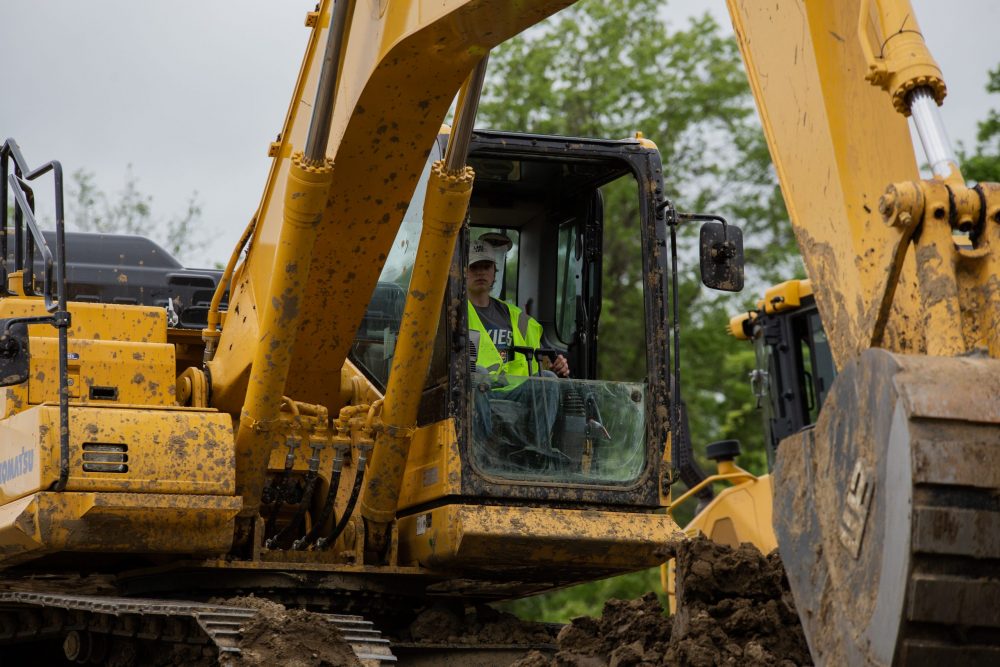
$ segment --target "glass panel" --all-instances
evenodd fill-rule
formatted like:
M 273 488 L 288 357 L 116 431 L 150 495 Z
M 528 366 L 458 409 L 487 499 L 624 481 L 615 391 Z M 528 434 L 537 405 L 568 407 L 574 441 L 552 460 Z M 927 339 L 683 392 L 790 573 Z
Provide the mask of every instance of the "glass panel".
M 616 380 L 643 381 L 652 369 L 647 369 L 644 289 L 646 285 L 643 263 L 641 197 L 640 185 L 632 175 L 627 175 L 600 188 L 604 204 L 604 230 L 602 242 L 602 291 L 599 333 L 600 345 L 597 355 L 597 376 L 602 379 Z
M 424 201 L 431 164 L 440 158 L 440 149 L 435 142 L 422 173 L 369 303 L 363 320 L 356 335 L 349 357 L 384 389 L 387 385 L 407 292 L 421 232 Z
M 622 485 L 633 482 L 643 470 L 645 433 L 645 387 L 637 383 L 560 379 L 550 376 L 517 377 L 474 374 L 472 380 L 472 461 L 482 474 L 513 480 L 545 480 L 552 483 Z
M 818 312 L 814 312 L 809 315 L 809 328 L 812 339 L 812 348 L 814 353 L 813 364 L 813 370 L 818 407 L 822 408 L 823 403 L 836 375 L 836 370 L 832 357 L 832 353 Z
M 773 468 L 777 443 L 775 437 L 773 427 L 780 405 L 773 393 L 771 385 L 771 377 L 777 377 L 771 347 L 765 343 L 763 332 L 758 332 L 753 341 L 756 359 L 755 369 L 750 373 L 751 387 L 756 400 L 756 406 L 761 410 L 769 469 Z
M 815 423 L 818 412 L 818 408 L 815 397 L 812 372 L 813 362 L 811 345 L 812 341 L 808 335 L 803 335 L 799 340 L 799 345 L 801 358 L 800 362 L 800 375 L 798 382 L 801 394 L 800 401 L 803 411 L 809 424 Z
M 573 335 L 576 322 L 576 297 L 581 295 L 582 253 L 578 252 L 577 242 L 579 237 L 576 220 L 563 223 L 559 230 L 557 287 L 556 292 L 556 335 L 562 343 L 568 345 L 573 341 Z

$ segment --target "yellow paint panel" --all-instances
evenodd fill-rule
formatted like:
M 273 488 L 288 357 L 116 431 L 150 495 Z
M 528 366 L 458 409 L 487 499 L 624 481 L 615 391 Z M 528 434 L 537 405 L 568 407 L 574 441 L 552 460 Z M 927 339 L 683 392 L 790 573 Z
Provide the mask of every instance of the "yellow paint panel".
M 71 302 L 69 306 L 72 323 L 68 333 L 68 367 L 70 400 L 108 404 L 135 404 L 170 406 L 175 405 L 175 347 L 166 343 L 166 320 L 163 308 Z M 29 325 L 29 379 L 27 383 L 4 389 L 0 395 L 0 418 L 10 416 L 34 404 L 58 401 L 58 367 L 59 359 L 57 329 L 47 324 Z M 0 300 L 0 318 L 48 315 L 40 298 L 8 297 Z
M 225 414 L 187 410 L 151 410 L 120 408 L 94 408 L 72 405 L 70 409 L 70 474 L 66 490 L 228 495 L 235 494 L 235 459 L 231 419 Z M 0 504 L 48 488 L 59 478 L 59 412 L 57 406 L 45 405 L 29 409 L 0 423 Z M 4 469 L 17 474 L 5 477 Z
M 40 421 L 43 410 L 35 409 L 20 413 L 16 418 L 0 420 L 0 503 L 5 504 L 14 499 L 23 497 L 49 486 L 58 479 L 58 466 L 54 469 L 45 465 L 49 459 L 41 455 L 42 449 L 39 444 Z
M 225 553 L 230 548 L 233 532 L 233 519 L 241 506 L 241 498 L 228 496 L 179 495 L 162 494 L 42 492 L 0 507 L 0 567 L 7 567 L 49 553 L 60 551 L 112 553 L 178 553 L 210 556 Z
M 572 568 L 580 570 L 627 571 L 651 567 L 663 562 L 666 544 L 682 537 L 672 518 L 665 514 L 619 513 L 608 511 L 492 506 L 448 505 L 399 520 L 399 564 L 404 565 L 418 564 L 435 569 L 458 568 L 496 571 L 511 568 Z
M 70 338 L 68 345 L 69 357 L 68 365 L 71 400 L 87 403 L 91 402 L 104 405 L 125 404 L 167 406 L 175 405 L 175 362 L 174 345 L 96 340 L 83 340 Z M 29 403 L 35 405 L 45 402 L 57 402 L 59 386 L 58 363 L 58 340 L 54 338 L 31 338 L 30 343 L 30 356 Z M 100 396 L 115 396 L 113 400 L 100 398 Z
M 461 463 L 453 418 L 422 427 L 415 431 L 408 458 L 398 505 L 402 509 L 429 502 L 450 495 L 457 495 L 461 493 Z
M 906 119 L 894 110 L 890 97 L 864 80 L 868 69 L 857 35 L 859 0 L 829 2 L 728 0 L 731 16 L 785 200 L 828 333 L 833 354 L 839 365 L 870 344 L 877 307 L 890 266 L 884 254 L 899 233 L 882 223 L 878 200 L 889 183 L 917 179 L 918 172 Z M 904 314 L 919 322 L 911 288 L 914 266 L 911 260 L 905 264 L 886 334 L 887 347 L 903 347 Z
M 766 554 L 778 547 L 772 523 L 772 496 L 771 475 L 766 475 L 750 481 L 727 488 L 718 494 L 714 500 L 685 527 L 687 535 L 695 535 L 701 532 L 718 542 L 733 546 L 748 541 Z
M 71 317 L 71 326 L 68 333 L 71 338 L 158 343 L 166 343 L 166 315 L 164 309 L 155 307 L 77 302 L 69 302 L 68 307 Z M 8 297 L 0 300 L 0 318 L 24 316 L 48 316 L 41 298 Z M 47 324 L 29 326 L 30 337 L 57 337 L 57 328 Z

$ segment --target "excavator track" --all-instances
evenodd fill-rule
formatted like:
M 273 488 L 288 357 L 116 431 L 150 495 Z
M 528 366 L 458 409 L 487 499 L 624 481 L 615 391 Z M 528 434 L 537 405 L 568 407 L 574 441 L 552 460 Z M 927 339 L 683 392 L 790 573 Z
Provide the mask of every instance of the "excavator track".
M 774 513 L 780 551 L 814 659 L 820 664 L 883 665 L 1000 665 L 1000 466 L 1000 361 L 976 357 L 948 358 L 906 356 L 870 349 L 839 374 L 815 427 L 781 442 L 775 474 Z
M 114 640 L 141 641 L 167 647 L 187 647 L 186 659 L 205 658 L 223 664 L 240 654 L 240 628 L 252 620 L 258 613 L 255 609 L 198 602 L 19 591 L 0 591 L 0 645 L 52 640 L 60 642 L 68 660 L 79 662 L 104 663 Z M 331 614 L 314 614 L 317 620 L 334 624 L 365 667 L 394 664 L 396 660 L 386 639 L 367 621 L 360 616 Z

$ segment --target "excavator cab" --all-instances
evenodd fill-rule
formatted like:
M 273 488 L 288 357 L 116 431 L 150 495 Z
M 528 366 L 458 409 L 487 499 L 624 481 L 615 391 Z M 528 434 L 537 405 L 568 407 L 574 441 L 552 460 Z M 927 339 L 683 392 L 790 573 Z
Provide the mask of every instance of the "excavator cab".
M 815 423 L 836 374 L 829 343 L 818 310 L 809 280 L 790 280 L 768 289 L 752 316 L 746 314 L 733 318 L 731 329 L 735 337 L 753 342 L 757 364 L 751 374 L 751 385 L 759 407 L 762 411 L 769 466 L 773 467 L 775 454 L 780 441 Z
M 601 340 L 603 282 L 620 279 L 621 264 L 634 261 L 644 279 L 635 283 L 635 302 L 643 311 L 629 315 L 640 323 L 637 339 L 666 341 L 666 227 L 658 150 L 645 139 L 610 141 L 476 131 L 470 144 L 469 163 L 477 173 L 469 211 L 453 260 L 399 504 L 400 555 L 434 567 L 474 565 L 483 552 L 471 547 L 475 531 L 464 525 L 464 545 L 449 555 L 434 528 L 459 521 L 456 516 L 505 507 L 549 506 L 579 517 L 579 510 L 628 511 L 635 538 L 627 558 L 636 568 L 659 563 L 656 551 L 670 532 L 662 517 L 661 463 L 669 425 L 663 406 L 668 404 L 668 347 L 647 343 L 644 369 L 629 376 L 600 363 L 602 347 L 621 344 L 613 336 Z M 531 374 L 521 377 L 492 374 L 476 364 L 477 342 L 469 332 L 466 275 L 469 243 L 485 234 L 501 235 L 511 241 L 492 293 L 542 325 L 541 342 L 534 348 L 512 345 L 505 353 L 526 355 Z M 377 387 L 386 388 L 419 234 L 421 183 L 394 243 L 349 357 Z M 534 526 L 519 537 L 531 546 L 517 555 L 520 567 L 544 562 L 546 550 L 572 548 L 569 538 Z M 616 248 L 603 226 L 607 206 L 625 207 L 630 213 L 629 224 L 642 243 L 631 249 Z M 596 522 L 575 525 L 595 540 L 592 560 L 582 548 L 577 563 L 582 569 L 615 566 L 602 550 L 621 550 Z M 568 358 L 572 378 L 560 379 L 544 370 L 557 353 Z M 441 154 L 445 136 L 428 157 L 428 165 Z M 496 553 L 491 553 L 489 566 L 496 567 Z

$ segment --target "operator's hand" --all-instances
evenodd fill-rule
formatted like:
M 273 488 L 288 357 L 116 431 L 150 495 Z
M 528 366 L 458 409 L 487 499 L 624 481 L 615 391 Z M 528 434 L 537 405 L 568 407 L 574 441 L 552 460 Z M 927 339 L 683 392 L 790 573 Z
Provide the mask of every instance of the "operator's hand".
M 570 371 L 568 363 L 566 359 L 563 355 L 559 354 L 551 365 L 551 371 L 560 377 L 566 378 L 570 376 Z

